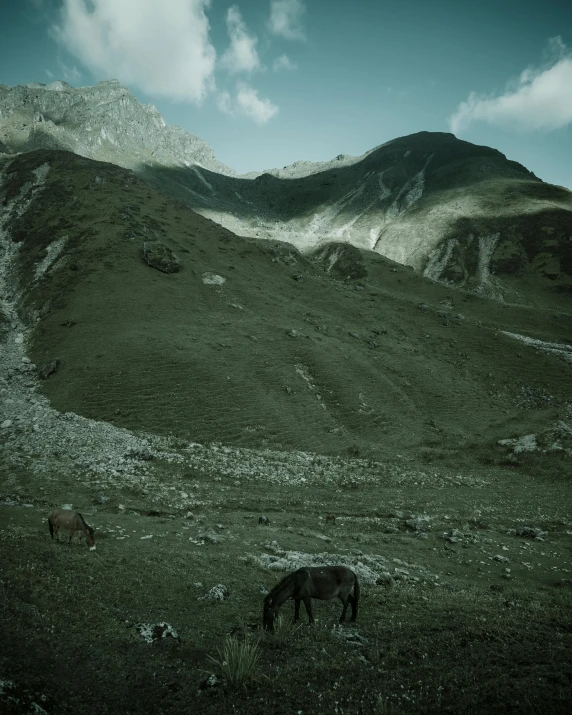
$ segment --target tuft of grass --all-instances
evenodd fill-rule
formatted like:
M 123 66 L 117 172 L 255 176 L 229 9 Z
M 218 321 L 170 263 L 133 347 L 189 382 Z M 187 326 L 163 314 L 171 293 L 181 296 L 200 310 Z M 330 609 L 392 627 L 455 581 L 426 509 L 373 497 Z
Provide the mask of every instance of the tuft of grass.
M 222 651 L 217 648 L 219 658 L 208 656 L 209 660 L 219 667 L 223 676 L 231 687 L 246 686 L 247 682 L 254 679 L 257 666 L 261 653 L 258 642 L 253 643 L 246 640 L 241 641 L 234 636 L 227 636 Z
M 276 646 L 282 646 L 284 645 L 298 635 L 302 627 L 302 623 L 294 623 L 286 619 L 281 615 L 275 620 L 273 632 L 268 632 L 268 638 L 271 643 Z

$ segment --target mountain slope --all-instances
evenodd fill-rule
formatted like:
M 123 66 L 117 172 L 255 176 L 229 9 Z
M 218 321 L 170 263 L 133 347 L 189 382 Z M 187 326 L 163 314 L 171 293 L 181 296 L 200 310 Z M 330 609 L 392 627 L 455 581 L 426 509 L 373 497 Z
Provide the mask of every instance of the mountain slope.
M 311 260 L 288 244 L 241 238 L 148 187 L 130 171 L 60 151 L 40 150 L 1 160 L 3 335 L 11 340 L 10 306 L 24 319 L 29 356 L 40 369 L 58 359 L 59 367 L 42 385 L 55 408 L 129 427 L 201 441 L 304 449 L 329 453 L 356 452 L 375 455 L 454 449 L 543 430 L 569 409 L 572 382 L 558 355 L 546 353 L 505 334 L 510 332 L 557 344 L 572 340 L 568 313 L 506 305 L 447 288 L 370 251 L 356 249 L 340 263 L 347 244 L 328 245 Z M 179 272 L 163 273 L 144 263 L 141 253 L 142 244 L 151 240 L 171 249 L 182 262 Z M 547 403 L 525 401 L 530 393 L 551 396 Z M 335 262 L 327 251 L 339 253 Z
M 298 162 L 284 169 L 238 177 L 220 162 L 202 141 L 177 127 L 167 127 L 155 107 L 140 105 L 129 91 L 112 81 L 76 90 L 61 82 L 46 86 L 37 84 L 12 88 L 0 87 L 0 151 L 15 152 L 41 148 L 64 148 L 94 159 L 109 161 L 132 170 L 151 185 L 239 235 L 288 241 L 304 252 L 336 240 L 367 249 L 414 268 L 431 279 L 514 302 L 535 304 L 538 291 L 550 297 L 556 306 L 561 292 L 572 290 L 572 192 L 542 182 L 524 167 L 493 149 L 458 140 L 452 134 L 423 132 L 390 141 L 358 157 L 340 156 L 328 163 Z

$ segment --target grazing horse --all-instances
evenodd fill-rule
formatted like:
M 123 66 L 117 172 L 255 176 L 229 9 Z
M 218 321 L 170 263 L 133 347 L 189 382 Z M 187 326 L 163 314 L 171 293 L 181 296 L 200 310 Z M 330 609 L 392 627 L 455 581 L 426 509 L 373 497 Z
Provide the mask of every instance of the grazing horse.
M 90 550 L 95 550 L 95 541 L 93 528 L 89 527 L 80 513 L 69 510 L 61 509 L 55 509 L 48 515 L 48 523 L 51 536 L 54 539 L 54 533 L 59 543 L 59 537 L 58 533 L 60 528 L 69 530 L 69 542 L 70 544 L 74 533 L 79 532 L 79 541 L 83 533 L 86 543 Z
M 311 625 L 314 621 L 311 599 L 329 600 L 337 596 L 341 600 L 343 607 L 340 623 L 344 620 L 349 602 L 352 608 L 352 615 L 351 620 L 355 621 L 357 615 L 360 589 L 357 575 L 350 568 L 343 566 L 319 566 L 301 568 L 282 579 L 267 595 L 264 600 L 263 615 L 263 624 L 265 629 L 273 630 L 274 622 L 283 603 L 291 598 L 295 601 L 295 612 L 294 621 L 299 620 L 300 601 L 304 601 Z M 353 587 L 353 596 L 351 592 Z

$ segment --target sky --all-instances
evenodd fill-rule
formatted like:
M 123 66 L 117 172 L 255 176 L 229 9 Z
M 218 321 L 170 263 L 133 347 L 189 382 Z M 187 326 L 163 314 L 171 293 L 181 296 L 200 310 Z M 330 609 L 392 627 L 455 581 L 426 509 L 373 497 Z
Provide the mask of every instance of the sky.
M 0 26 L 0 83 L 10 86 L 61 79 L 76 87 L 114 78 L 131 90 L 140 102 L 155 104 L 168 124 L 177 124 L 207 142 L 219 160 L 240 173 L 281 167 L 297 160 L 326 161 L 340 154 L 359 155 L 391 139 L 420 131 L 453 132 L 458 138 L 496 148 L 546 181 L 572 189 L 572 0 L 287 0 L 87 0 L 4 0 Z

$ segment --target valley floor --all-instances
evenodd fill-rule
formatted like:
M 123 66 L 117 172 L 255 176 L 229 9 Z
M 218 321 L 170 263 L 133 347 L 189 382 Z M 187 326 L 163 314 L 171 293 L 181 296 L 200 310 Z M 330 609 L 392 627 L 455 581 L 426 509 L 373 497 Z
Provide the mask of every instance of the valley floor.
M 141 453 L 141 479 L 69 470 L 56 456 L 42 475 L 12 462 L 3 481 L 0 514 L 1 609 L 0 702 L 4 712 L 91 713 L 416 713 L 568 712 L 572 701 L 572 524 L 569 484 L 560 478 L 494 467 L 463 471 L 432 465 L 419 466 L 403 458 L 392 464 L 319 457 L 301 453 L 275 453 L 178 444 L 152 458 Z M 344 562 L 358 572 L 363 590 L 357 622 L 338 626 L 340 602 L 313 602 L 317 623 L 309 628 L 303 608 L 300 630 L 288 629 L 293 603 L 283 605 L 284 624 L 275 635 L 260 631 L 263 596 L 283 575 L 302 565 Z M 228 636 L 260 646 L 260 656 L 252 680 L 237 689 L 221 683 L 221 669 L 208 658 L 218 659 Z M 46 517 L 51 507 L 67 504 L 81 511 L 96 531 L 96 549 L 50 540 Z M 136 624 L 168 623 L 179 637 L 146 642 Z M 260 514 L 269 518 L 269 525 L 258 524 Z

